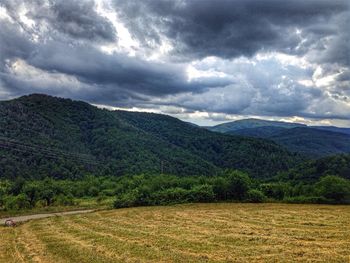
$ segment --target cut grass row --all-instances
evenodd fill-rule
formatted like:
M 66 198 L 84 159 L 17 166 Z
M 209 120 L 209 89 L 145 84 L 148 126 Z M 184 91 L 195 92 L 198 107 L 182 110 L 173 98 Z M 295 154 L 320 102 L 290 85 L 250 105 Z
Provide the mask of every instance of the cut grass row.
M 1 237 L 0 262 L 168 262 L 329 262 L 348 262 L 350 255 L 350 206 L 301 205 L 271 204 L 195 204 L 164 207 L 147 207 L 102 211 L 93 213 L 31 221 L 16 228 L 0 228 Z

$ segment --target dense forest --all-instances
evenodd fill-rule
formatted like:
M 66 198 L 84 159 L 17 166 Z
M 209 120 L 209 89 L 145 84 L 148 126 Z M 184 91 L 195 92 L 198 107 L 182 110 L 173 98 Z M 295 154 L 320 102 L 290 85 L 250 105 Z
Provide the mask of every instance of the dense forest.
M 209 131 L 168 116 L 157 114 L 102 110 L 83 102 L 79 102 L 36 94 L 9 101 L 0 102 L 0 178 L 14 178 L 19 177 L 37 179 L 48 177 L 59 179 L 67 179 L 80 178 L 88 174 L 102 176 L 116 176 L 148 172 L 181 175 L 214 175 L 226 168 L 237 169 L 247 172 L 254 177 L 270 177 L 278 172 L 292 167 L 302 159 L 296 154 L 290 153 L 284 148 L 268 140 L 226 135 Z
M 285 147 L 292 152 L 297 152 L 305 158 L 311 158 L 315 159 L 342 153 L 350 153 L 350 129 L 331 126 L 308 126 L 304 124 L 262 120 L 256 119 L 245 119 L 217 125 L 212 127 L 207 127 L 207 129 L 227 134 L 238 135 L 248 137 L 269 139 Z
M 102 200 L 106 198 L 115 198 L 114 208 L 149 205 L 160 205 L 189 202 L 218 202 L 222 201 L 247 202 L 338 203 L 348 203 L 350 199 L 350 155 L 342 154 L 315 160 L 290 152 L 285 148 L 270 140 L 212 132 L 165 115 L 146 113 L 119 111 L 110 111 L 97 108 L 86 103 L 36 94 L 9 101 L 0 102 L 0 210 L 15 210 L 62 205 L 75 205 L 77 199 L 84 197 Z M 306 128 L 302 127 L 289 127 L 288 131 Z M 270 130 L 286 129 L 277 125 Z

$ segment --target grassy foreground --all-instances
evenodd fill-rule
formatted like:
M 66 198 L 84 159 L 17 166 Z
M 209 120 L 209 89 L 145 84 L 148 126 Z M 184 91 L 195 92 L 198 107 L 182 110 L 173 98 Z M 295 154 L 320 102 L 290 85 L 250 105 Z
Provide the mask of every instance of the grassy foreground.
M 16 228 L 0 227 L 0 262 L 148 262 L 311 262 L 350 262 L 350 206 L 304 205 L 272 204 L 223 204 L 197 204 L 162 207 L 147 207 L 102 211 L 89 214 L 50 218 L 28 222 Z

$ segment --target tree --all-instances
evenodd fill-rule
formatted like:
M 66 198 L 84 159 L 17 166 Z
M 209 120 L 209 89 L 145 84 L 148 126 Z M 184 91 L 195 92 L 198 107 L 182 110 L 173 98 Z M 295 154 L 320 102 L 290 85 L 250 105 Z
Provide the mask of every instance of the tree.
M 318 183 L 316 185 L 316 191 L 322 196 L 328 199 L 331 199 L 338 202 L 343 201 L 350 197 L 350 181 L 340 177 L 331 175 L 327 175 L 329 176 L 322 177 Z
M 248 191 L 250 189 L 251 181 L 248 175 L 242 172 L 238 171 L 230 171 L 228 176 L 228 184 L 229 190 L 228 197 L 233 199 L 236 200 L 242 200 L 245 198 Z
M 194 186 L 190 191 L 191 201 L 196 202 L 212 202 L 215 198 L 212 185 L 205 184 L 203 185 Z
M 26 195 L 31 207 L 35 207 L 36 202 L 37 202 L 40 197 L 40 191 L 39 187 L 36 183 L 32 182 L 33 183 L 26 184 L 23 188 L 23 193 Z
M 265 201 L 266 200 L 266 196 L 260 191 L 256 189 L 252 189 L 248 191 L 247 195 L 247 199 L 249 202 L 256 203 L 261 203 Z
M 284 183 L 277 182 L 279 183 L 269 183 L 260 185 L 260 188 L 263 193 L 268 197 L 278 200 L 282 200 L 287 194 L 288 190 L 288 186 Z

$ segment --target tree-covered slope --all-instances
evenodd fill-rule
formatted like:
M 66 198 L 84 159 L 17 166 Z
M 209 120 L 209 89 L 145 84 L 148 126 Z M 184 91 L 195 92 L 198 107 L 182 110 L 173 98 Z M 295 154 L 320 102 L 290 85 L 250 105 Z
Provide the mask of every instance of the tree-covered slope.
M 331 126 L 309 126 L 312 128 L 322 130 L 331 131 L 335 132 L 342 133 L 349 135 L 350 135 L 350 128 L 346 128 Z
M 293 166 L 299 158 L 272 142 L 259 139 L 248 138 L 217 134 L 164 115 L 118 111 L 114 112 L 96 108 L 86 103 L 36 94 L 19 98 L 14 100 L 0 102 L 0 176 L 10 178 L 19 176 L 34 178 L 49 176 L 56 178 L 78 178 L 87 173 L 109 175 L 117 175 L 146 172 L 163 172 L 181 175 L 198 174 L 215 174 L 223 168 L 233 168 L 245 170 L 256 176 L 266 177 Z
M 350 180 L 350 154 L 341 154 L 328 157 L 321 158 L 316 160 L 307 161 L 290 170 L 286 172 L 281 173 L 280 178 L 282 180 L 300 182 L 307 182 L 311 183 L 315 182 L 321 178 L 322 176 L 331 175 L 339 176 Z
M 221 124 L 211 127 L 207 127 L 209 130 L 223 133 L 227 133 L 238 130 L 245 129 L 264 127 L 270 127 L 291 128 L 300 127 L 304 127 L 307 125 L 297 123 L 293 123 L 278 121 L 272 121 L 257 119 L 252 118 L 250 119 L 245 119 Z
M 306 127 L 286 128 L 270 126 L 262 127 L 236 130 L 228 132 L 230 134 L 250 137 L 270 139 L 281 145 L 285 146 L 289 150 L 293 152 L 297 152 L 307 157 L 316 158 L 342 153 L 350 153 L 350 136 L 345 133 L 335 132 L 336 129 L 330 129 L 330 130 Z
M 204 159 L 213 163 L 217 166 L 223 168 L 234 168 L 247 171 L 254 176 L 261 177 L 267 177 L 274 173 L 275 170 L 284 170 L 293 165 L 297 160 L 300 160 L 299 156 L 291 154 L 284 148 L 270 141 L 259 139 L 249 138 L 245 138 L 241 136 L 233 136 L 221 134 L 209 131 L 205 129 L 188 124 L 170 116 L 146 113 L 140 113 L 121 111 L 117 112 L 118 117 L 135 126 L 153 135 L 161 138 L 179 147 L 184 148 L 196 155 Z
M 286 147 L 291 151 L 294 151 L 310 157 L 316 158 L 342 153 L 350 153 L 350 136 L 345 134 L 329 131 L 310 128 L 298 127 L 299 128 L 287 129 L 269 137 L 271 139 L 278 143 Z
M 227 134 L 235 135 L 239 135 L 243 136 L 259 138 L 274 138 L 272 137 L 279 133 L 286 130 L 287 129 L 283 127 L 269 126 L 263 126 L 261 127 L 251 128 L 247 128 L 243 129 L 235 130 L 227 132 Z

